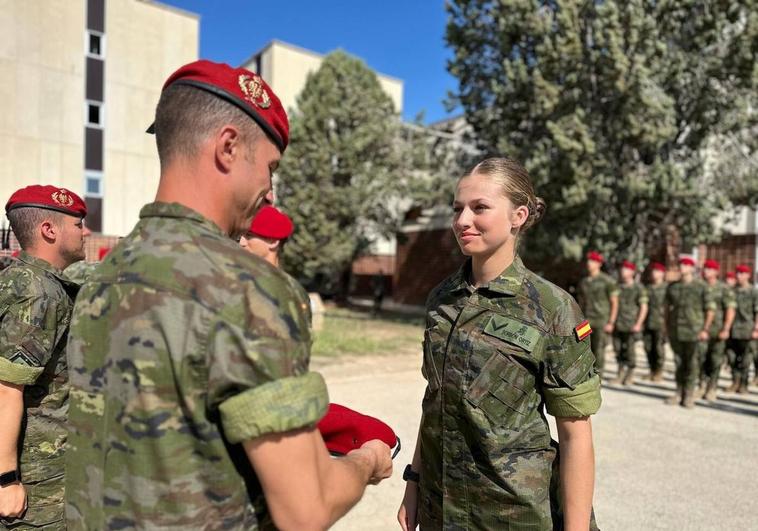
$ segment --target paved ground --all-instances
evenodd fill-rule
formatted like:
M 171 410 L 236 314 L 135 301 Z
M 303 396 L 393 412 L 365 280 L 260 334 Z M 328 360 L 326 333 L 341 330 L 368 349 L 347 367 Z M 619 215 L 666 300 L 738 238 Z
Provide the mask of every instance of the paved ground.
M 643 382 L 628 388 L 606 385 L 603 392 L 603 407 L 593 419 L 597 465 L 595 509 L 602 530 L 758 530 L 758 391 L 754 386 L 749 395 L 726 395 L 712 406 L 702 402 L 693 410 L 663 405 L 663 399 L 673 392 L 670 366 L 666 381 L 660 384 Z M 345 531 L 399 530 L 394 518 L 405 487 L 399 476 L 411 457 L 417 431 L 424 385 L 419 369 L 421 356 L 411 353 L 404 355 L 314 361 L 314 368 L 322 372 L 327 380 L 332 400 L 384 419 L 395 428 L 404 445 L 396 460 L 395 477 L 369 489 L 361 502 L 334 529 Z M 722 389 L 729 383 L 722 378 Z

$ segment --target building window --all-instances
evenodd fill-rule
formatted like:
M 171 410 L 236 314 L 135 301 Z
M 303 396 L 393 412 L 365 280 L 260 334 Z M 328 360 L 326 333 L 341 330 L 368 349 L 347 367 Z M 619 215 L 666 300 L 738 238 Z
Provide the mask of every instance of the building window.
M 104 124 L 103 107 L 102 103 L 93 101 L 87 101 L 85 105 L 85 120 L 87 125 L 97 127 L 103 127 Z
M 99 32 L 91 30 L 87 30 L 86 35 L 86 54 L 88 57 L 99 58 L 105 58 L 105 35 Z
M 89 171 L 85 173 L 85 195 L 93 197 L 102 197 L 103 193 L 102 186 L 103 174 L 100 172 Z

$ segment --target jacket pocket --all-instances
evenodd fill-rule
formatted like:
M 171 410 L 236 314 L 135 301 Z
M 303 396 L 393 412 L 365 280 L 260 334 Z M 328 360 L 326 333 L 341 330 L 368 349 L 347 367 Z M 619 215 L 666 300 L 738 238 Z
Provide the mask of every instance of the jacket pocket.
M 529 381 L 533 381 L 533 376 L 523 367 L 512 359 L 506 352 L 496 351 L 485 363 L 480 373 L 471 383 L 465 395 L 465 399 L 474 407 L 480 410 L 488 417 L 491 422 L 499 424 L 517 424 L 520 416 L 525 415 L 529 409 L 529 394 L 525 391 Z

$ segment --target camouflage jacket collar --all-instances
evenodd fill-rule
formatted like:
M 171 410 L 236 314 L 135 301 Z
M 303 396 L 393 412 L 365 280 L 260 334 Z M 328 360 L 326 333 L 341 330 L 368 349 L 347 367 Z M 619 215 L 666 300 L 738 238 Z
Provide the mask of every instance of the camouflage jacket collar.
M 142 207 L 139 215 L 140 219 L 152 217 L 174 218 L 191 220 L 199 223 L 222 235 L 226 236 L 218 225 L 194 210 L 178 203 L 153 202 Z
M 518 292 L 522 284 L 527 271 L 520 257 L 516 255 L 511 265 L 507 268 L 496 278 L 479 288 L 480 291 L 487 291 L 502 295 L 513 296 Z M 471 274 L 471 260 L 470 258 L 461 266 L 453 280 L 453 290 L 458 291 L 467 290 L 473 293 L 474 289 L 469 281 Z
M 61 280 L 67 281 L 67 280 L 62 271 L 56 268 L 51 264 L 45 260 L 31 255 L 22 249 L 18 257 L 18 260 L 34 268 L 42 270 L 52 275 Z

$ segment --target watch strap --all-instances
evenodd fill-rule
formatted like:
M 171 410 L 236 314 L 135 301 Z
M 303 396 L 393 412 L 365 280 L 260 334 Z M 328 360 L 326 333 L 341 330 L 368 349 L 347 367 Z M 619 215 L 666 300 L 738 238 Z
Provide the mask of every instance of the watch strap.
M 0 474 L 0 487 L 4 487 L 11 484 L 21 481 L 21 476 L 18 470 L 11 471 Z
M 412 465 L 408 464 L 405 469 L 403 473 L 403 480 L 407 482 L 407 481 L 411 481 L 417 483 L 420 481 L 420 473 L 413 471 L 411 466 Z

